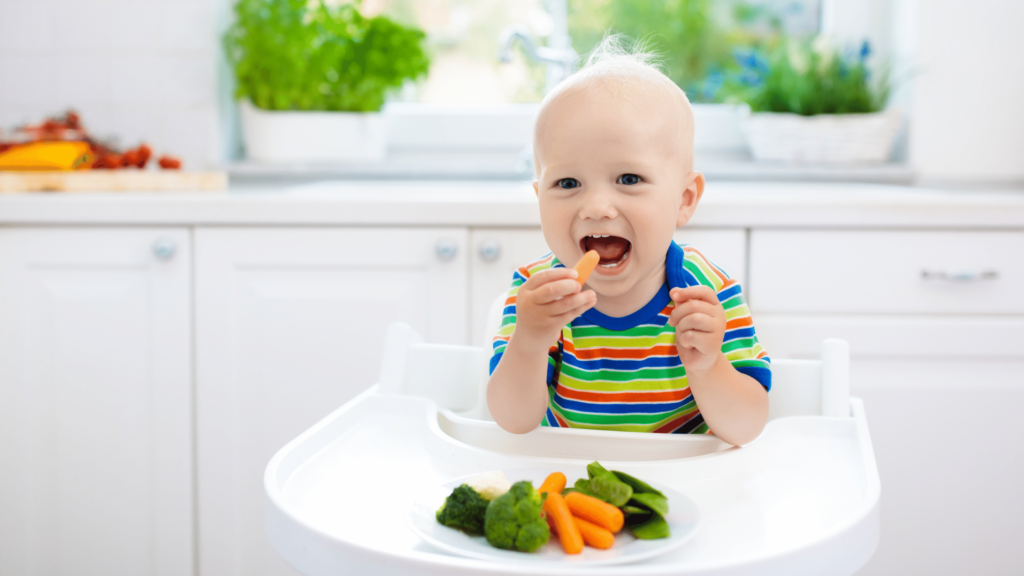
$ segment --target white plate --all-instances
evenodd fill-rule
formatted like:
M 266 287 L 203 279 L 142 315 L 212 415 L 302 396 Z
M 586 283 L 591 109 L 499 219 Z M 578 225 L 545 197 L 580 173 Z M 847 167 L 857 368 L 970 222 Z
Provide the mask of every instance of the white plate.
M 668 499 L 669 513 L 666 518 L 671 534 L 667 539 L 641 540 L 634 538 L 627 526 L 617 534 L 612 548 L 603 551 L 585 545 L 583 553 L 575 555 L 565 554 L 557 537 L 553 535 L 549 543 L 533 554 L 499 549 L 491 546 L 483 536 L 472 536 L 440 524 L 436 519 L 436 512 L 453 489 L 466 481 L 471 475 L 452 480 L 425 492 L 416 499 L 407 516 L 408 524 L 415 533 L 429 543 L 445 551 L 462 556 L 493 561 L 539 564 L 567 564 L 608 565 L 638 562 L 666 553 L 680 546 L 693 537 L 700 523 L 700 513 L 692 500 L 675 490 L 655 483 L 648 484 L 663 492 Z M 530 480 L 536 488 L 555 468 L 530 468 L 504 471 L 510 482 Z M 570 486 L 579 478 L 588 477 L 584 468 L 562 467 Z

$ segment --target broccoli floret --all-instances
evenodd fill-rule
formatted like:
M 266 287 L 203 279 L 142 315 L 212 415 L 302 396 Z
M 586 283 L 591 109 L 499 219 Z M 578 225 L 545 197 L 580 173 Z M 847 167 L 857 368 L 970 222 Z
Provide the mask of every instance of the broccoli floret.
M 436 517 L 439 523 L 474 535 L 484 534 L 484 518 L 489 502 L 480 495 L 477 491 L 465 484 L 459 486 L 446 498 L 445 502 L 437 512 Z
M 534 489 L 529 481 L 523 481 L 513 484 L 509 491 L 493 500 L 487 508 L 484 521 L 484 533 L 489 543 L 498 548 L 532 552 L 544 545 L 550 539 L 550 530 L 542 515 L 542 498 Z

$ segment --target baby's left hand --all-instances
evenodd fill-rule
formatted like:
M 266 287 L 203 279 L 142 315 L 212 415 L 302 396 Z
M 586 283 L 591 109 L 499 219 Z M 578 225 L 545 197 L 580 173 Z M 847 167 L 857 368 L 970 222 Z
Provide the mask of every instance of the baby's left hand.
M 726 319 L 724 310 L 712 288 L 701 285 L 684 288 L 675 288 L 670 291 L 670 296 L 675 303 L 675 307 L 668 321 L 669 325 L 675 327 L 677 352 L 687 371 L 703 371 L 712 368 L 722 354 L 721 350 L 726 326 Z

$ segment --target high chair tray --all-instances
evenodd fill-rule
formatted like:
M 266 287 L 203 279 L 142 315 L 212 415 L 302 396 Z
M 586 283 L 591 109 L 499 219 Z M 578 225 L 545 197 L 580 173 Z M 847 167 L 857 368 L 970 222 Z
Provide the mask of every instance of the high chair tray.
M 520 436 L 504 433 L 493 423 L 462 418 L 421 397 L 383 395 L 374 387 L 340 408 L 280 450 L 269 463 L 265 473 L 267 536 L 282 557 L 306 576 L 349 574 L 423 575 L 526 574 L 579 574 L 852 575 L 874 554 L 879 534 L 879 480 L 861 401 L 850 399 L 851 417 L 796 416 L 771 420 L 760 437 L 743 448 L 728 447 L 713 437 L 542 429 Z M 406 524 L 406 515 L 424 489 L 482 471 L 547 467 L 577 470 L 596 458 L 606 466 L 673 489 L 689 497 L 700 511 L 700 530 L 684 545 L 664 555 L 633 564 L 601 566 L 506 563 L 451 555 L 419 539 Z

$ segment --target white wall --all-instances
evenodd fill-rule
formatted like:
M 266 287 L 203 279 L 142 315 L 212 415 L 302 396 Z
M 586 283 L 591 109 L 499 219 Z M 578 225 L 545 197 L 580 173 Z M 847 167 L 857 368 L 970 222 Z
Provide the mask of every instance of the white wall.
M 1020 25 L 1024 17 L 1024 2 L 1013 0 L 917 0 L 916 5 L 916 69 L 912 96 L 913 116 L 910 134 L 910 159 L 923 182 L 987 181 L 998 182 L 1024 181 L 1024 37 Z
M 1024 2 L 1013 0 L 823 0 L 823 26 L 842 45 L 851 45 L 869 37 L 875 50 L 874 65 L 888 58 L 898 85 L 890 102 L 909 113 L 908 158 L 923 184 L 952 184 L 974 182 L 1001 183 L 1024 181 L 1024 84 L 1024 36 L 1019 29 L 1024 16 Z
M 186 168 L 203 168 L 219 162 L 222 156 L 218 104 L 216 12 L 220 9 L 219 0 L 0 0 L 0 127 L 8 129 L 17 124 L 38 121 L 73 107 L 79 111 L 88 129 L 98 137 L 118 136 L 121 146 L 133 146 L 145 140 L 159 153 L 170 153 L 184 158 Z

